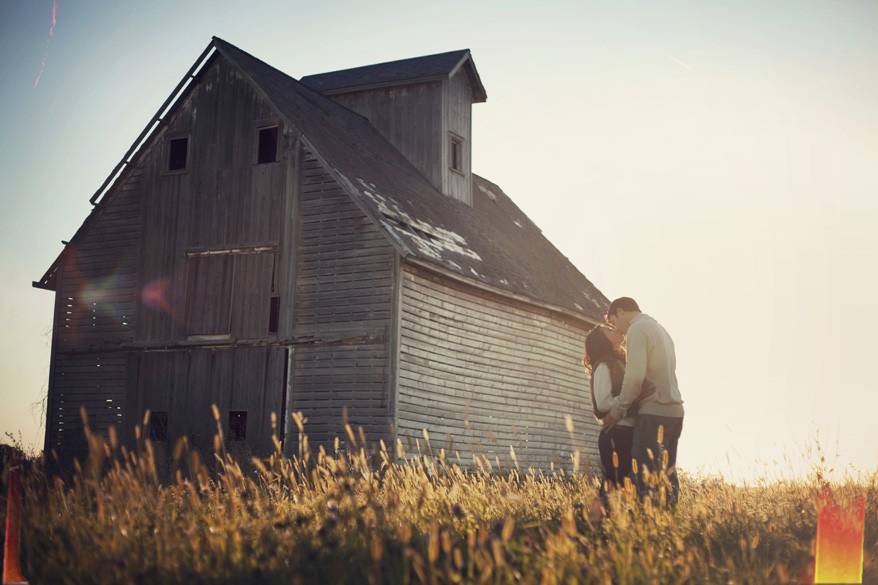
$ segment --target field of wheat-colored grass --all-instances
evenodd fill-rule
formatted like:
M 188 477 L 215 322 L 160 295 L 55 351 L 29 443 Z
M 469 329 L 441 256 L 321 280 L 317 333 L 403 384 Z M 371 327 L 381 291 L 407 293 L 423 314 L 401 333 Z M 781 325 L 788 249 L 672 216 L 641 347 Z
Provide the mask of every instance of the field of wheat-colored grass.
M 804 481 L 779 481 L 753 486 L 736 486 L 721 480 L 683 476 L 680 504 L 672 510 L 637 500 L 630 491 L 613 492 L 608 513 L 598 522 L 588 516 L 599 482 L 588 473 L 546 473 L 520 469 L 498 470 L 487 462 L 468 470 L 438 455 L 392 457 L 387 448 L 368 454 L 351 428 L 346 429 L 348 450 L 310 451 L 300 415 L 300 454 L 293 458 L 283 458 L 278 441 L 274 455 L 240 462 L 227 452 L 220 433 L 216 438 L 214 459 L 205 463 L 181 441 L 170 455 L 170 466 L 157 462 L 153 445 L 142 439 L 133 451 L 120 446 L 112 432 L 108 438 L 90 436 L 91 458 L 66 480 L 46 475 L 38 461 L 25 472 L 23 567 L 32 583 L 303 583 L 420 583 L 769 584 L 802 582 L 812 569 L 818 495 L 826 486 L 818 473 Z M 866 497 L 865 583 L 878 582 L 878 472 L 866 479 L 832 486 L 837 498 Z

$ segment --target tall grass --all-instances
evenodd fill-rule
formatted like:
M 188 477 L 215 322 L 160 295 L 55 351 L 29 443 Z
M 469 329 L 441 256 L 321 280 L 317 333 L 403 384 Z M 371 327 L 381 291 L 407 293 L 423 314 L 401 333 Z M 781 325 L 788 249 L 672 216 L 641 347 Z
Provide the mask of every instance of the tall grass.
M 89 433 L 90 457 L 68 480 L 46 475 L 37 464 L 26 475 L 23 536 L 25 572 L 33 583 L 421 583 L 770 584 L 796 582 L 810 570 L 818 495 L 824 486 L 820 477 L 748 487 L 735 486 L 721 480 L 683 476 L 680 505 L 674 510 L 639 502 L 629 490 L 612 493 L 608 515 L 593 524 L 586 513 L 598 490 L 598 481 L 589 475 L 489 469 L 486 465 L 467 470 L 439 455 L 392 457 L 386 446 L 370 454 L 350 427 L 346 427 L 348 450 L 308 448 L 302 416 L 296 415 L 301 449 L 296 458 L 283 457 L 279 440 L 272 455 L 241 462 L 227 452 L 218 435 L 212 460 L 206 463 L 181 440 L 169 455 L 169 475 L 149 440 L 130 450 L 120 445 L 112 431 L 106 439 Z M 833 487 L 840 498 L 863 495 L 867 498 L 866 582 L 878 582 L 878 473 L 867 480 Z

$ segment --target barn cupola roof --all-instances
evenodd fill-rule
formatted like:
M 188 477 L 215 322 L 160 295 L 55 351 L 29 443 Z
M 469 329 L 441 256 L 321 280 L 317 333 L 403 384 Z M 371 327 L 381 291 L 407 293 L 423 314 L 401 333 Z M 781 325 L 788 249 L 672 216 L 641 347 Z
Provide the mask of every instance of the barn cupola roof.
M 465 71 L 471 85 L 473 103 L 486 102 L 487 96 L 469 49 L 463 49 L 447 52 L 399 60 L 306 76 L 299 79 L 303 84 L 325 95 L 330 95 L 360 91 L 382 87 L 389 87 L 450 79 L 461 69 Z

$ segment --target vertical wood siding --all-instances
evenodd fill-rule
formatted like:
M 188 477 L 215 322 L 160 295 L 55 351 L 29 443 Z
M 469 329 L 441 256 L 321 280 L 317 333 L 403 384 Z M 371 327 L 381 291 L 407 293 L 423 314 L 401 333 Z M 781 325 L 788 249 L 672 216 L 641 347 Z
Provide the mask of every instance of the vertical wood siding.
M 134 164 L 110 192 L 66 254 L 59 276 L 55 321 L 57 342 L 50 386 L 47 445 L 75 454 L 83 447 L 78 405 L 86 405 L 98 431 L 121 418 L 129 430 L 143 416 L 143 409 L 178 393 L 186 397 L 185 414 L 169 411 L 169 431 L 173 437 L 198 427 L 197 434 L 212 437 L 210 403 L 225 386 L 217 386 L 228 371 L 231 396 L 253 395 L 241 402 L 248 411 L 248 446 L 262 450 L 271 440 L 266 417 L 282 408 L 286 347 L 260 347 L 252 361 L 244 348 L 149 352 L 143 350 L 202 342 L 191 336 L 227 334 L 227 346 L 246 340 L 266 346 L 277 345 L 278 336 L 269 332 L 270 297 L 275 294 L 286 304 L 293 302 L 289 271 L 278 269 L 279 258 L 292 262 L 290 253 L 281 252 L 291 213 L 289 172 L 295 172 L 295 148 L 273 109 L 237 71 L 218 56 L 195 80 L 191 89 L 142 150 Z M 258 128 L 270 125 L 280 125 L 278 161 L 256 165 Z M 168 172 L 168 140 L 188 136 L 188 163 L 183 172 Z M 289 308 L 283 309 L 280 332 L 289 336 L 292 320 Z M 180 406 L 172 400 L 166 407 L 174 410 Z
M 446 139 L 443 135 L 442 82 L 433 82 L 369 90 L 348 94 L 332 95 L 332 99 L 365 117 L 439 190 L 443 191 L 443 151 L 446 147 Z
M 450 147 L 450 135 L 445 136 L 445 160 L 444 171 L 447 177 L 445 193 L 472 206 L 471 154 L 472 150 L 471 114 L 472 108 L 472 91 L 465 71 L 463 67 L 447 83 L 447 95 L 445 101 L 447 132 L 455 134 L 463 138 L 462 174 L 451 170 Z
M 145 154 L 144 219 L 142 273 L 143 286 L 164 294 L 162 301 L 145 305 L 137 332 L 137 340 L 145 343 L 172 342 L 217 326 L 221 311 L 228 312 L 231 320 L 226 332 L 237 338 L 266 337 L 273 263 L 270 251 L 261 260 L 241 253 L 221 259 L 192 256 L 190 252 L 262 245 L 278 249 L 280 243 L 288 156 L 292 156 L 281 132 L 277 163 L 256 164 L 258 128 L 281 123 L 277 115 L 247 80 L 220 59 L 203 72 L 196 88 L 188 95 Z M 189 136 L 189 165 L 184 173 L 167 173 L 167 143 L 171 137 Z M 248 278 L 247 286 L 260 291 L 259 297 L 244 294 L 241 283 Z
M 485 454 L 493 464 L 496 456 L 504 467 L 511 465 L 509 445 L 513 446 L 520 465 L 547 468 L 552 464 L 570 469 L 570 453 L 579 448 L 582 462 L 597 464 L 597 425 L 591 412 L 587 377 L 581 365 L 585 331 L 554 318 L 451 287 L 415 268 L 402 269 L 402 305 L 397 419 L 399 438 L 407 445 L 418 439 L 424 449 L 423 428 L 428 430 L 434 451 L 445 446 L 453 459 L 458 451 L 464 464 L 473 464 L 473 453 Z M 573 417 L 574 431 L 572 439 L 564 424 L 567 413 Z
M 385 237 L 340 188 L 313 157 L 305 154 L 300 201 L 300 229 L 295 300 L 295 330 L 298 338 L 313 341 L 296 347 L 291 402 L 292 411 L 302 411 L 309 420 L 306 431 L 313 446 L 329 443 L 335 435 L 343 434 L 342 408 L 347 406 L 349 421 L 353 428 L 362 425 L 370 444 L 388 436 L 388 349 L 391 323 L 394 250 Z
M 192 445 L 203 452 L 212 451 L 216 425 L 211 415 L 211 405 L 216 404 L 221 414 L 221 423 L 227 446 L 244 454 L 266 455 L 273 449 L 271 438 L 271 413 L 281 416 L 287 349 L 280 347 L 253 347 L 249 348 L 210 348 L 170 351 L 145 351 L 132 353 L 129 374 L 138 391 L 128 393 L 128 409 L 140 413 L 147 411 L 168 413 L 168 435 L 165 450 L 184 435 Z M 246 442 L 238 443 L 230 440 L 228 411 L 247 411 Z M 129 437 L 133 432 L 133 425 L 142 423 L 140 419 L 131 419 L 126 430 Z

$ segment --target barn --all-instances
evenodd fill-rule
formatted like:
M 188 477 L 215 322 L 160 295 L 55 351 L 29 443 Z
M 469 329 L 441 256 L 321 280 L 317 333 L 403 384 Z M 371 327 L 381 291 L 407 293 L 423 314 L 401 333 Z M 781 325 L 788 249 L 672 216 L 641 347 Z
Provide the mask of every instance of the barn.
M 285 453 L 297 453 L 299 437 L 289 415 L 302 411 L 311 446 L 328 445 L 343 432 L 344 419 L 363 430 L 369 444 L 414 445 L 427 429 L 433 449 L 445 447 L 449 457 L 470 466 L 476 454 L 508 466 L 512 446 L 520 465 L 538 468 L 568 466 L 574 448 L 595 459 L 597 431 L 581 361 L 585 334 L 601 320 L 609 301 L 545 236 L 496 184 L 472 172 L 472 106 L 488 98 L 469 49 L 294 78 L 215 36 L 91 199 L 92 210 L 35 287 L 55 292 L 45 449 L 67 459 L 82 456 L 86 447 L 79 412 L 85 406 L 93 430 L 115 428 L 129 440 L 147 409 L 153 414 L 147 432 L 156 444 L 172 445 L 183 435 L 198 449 L 211 450 L 215 425 L 210 405 L 217 405 L 227 441 L 258 455 L 272 449 L 272 413 L 276 414 Z

